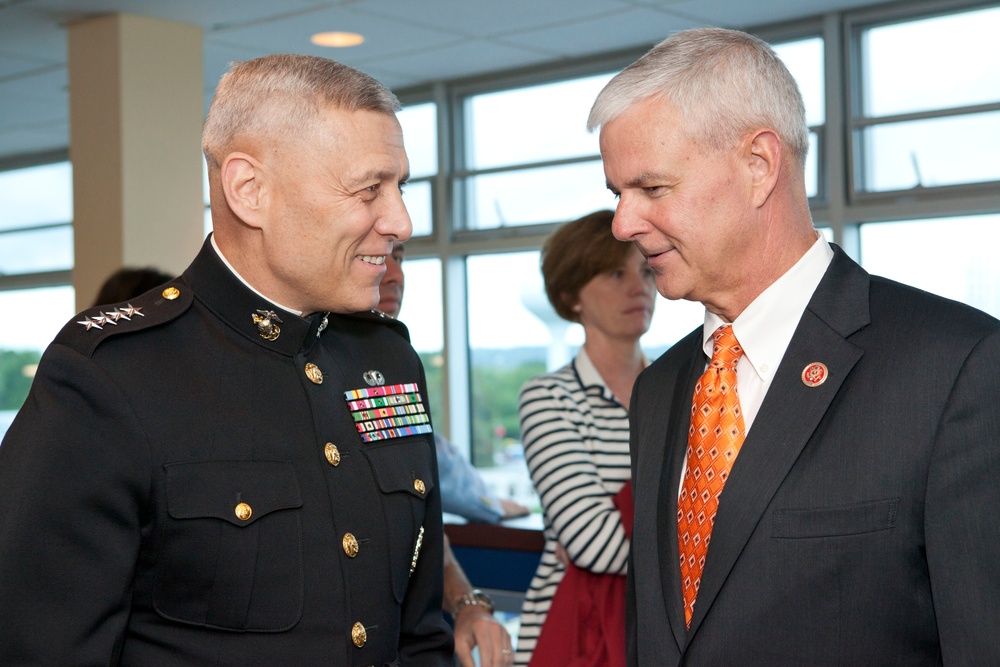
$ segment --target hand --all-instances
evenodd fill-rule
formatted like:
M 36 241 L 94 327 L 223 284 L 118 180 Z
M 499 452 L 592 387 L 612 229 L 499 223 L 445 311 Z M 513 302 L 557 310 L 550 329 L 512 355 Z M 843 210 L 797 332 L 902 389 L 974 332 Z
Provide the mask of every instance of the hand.
M 568 567 L 570 565 L 571 561 L 567 553 L 562 545 L 557 543 L 556 548 L 556 557 L 562 564 L 564 568 Z
M 523 517 L 530 515 L 530 509 L 526 506 L 509 499 L 499 499 L 499 502 L 503 511 L 503 515 L 502 519 L 510 519 Z
M 455 652 L 461 667 L 474 667 L 472 648 L 478 645 L 481 667 L 510 667 L 513 663 L 513 650 L 510 637 L 503 625 L 482 605 L 463 605 L 454 621 Z

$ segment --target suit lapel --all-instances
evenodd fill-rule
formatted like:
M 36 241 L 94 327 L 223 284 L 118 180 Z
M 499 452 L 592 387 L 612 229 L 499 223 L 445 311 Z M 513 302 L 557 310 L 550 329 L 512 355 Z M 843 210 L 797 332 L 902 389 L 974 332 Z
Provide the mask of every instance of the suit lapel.
M 703 369 L 705 358 L 702 346 L 702 329 L 698 328 L 689 338 L 678 343 L 677 348 L 687 361 L 679 367 L 676 374 L 664 389 L 671 398 L 670 408 L 665 417 L 659 417 L 656 426 L 649 432 L 665 434 L 662 465 L 658 477 L 656 514 L 661 584 L 670 627 L 678 646 L 683 649 L 687 641 L 687 631 L 683 611 L 683 600 L 679 564 L 679 552 L 676 515 L 678 490 L 680 486 L 680 478 L 686 453 L 687 434 L 689 429 L 691 400 L 695 384 Z
M 845 379 L 862 355 L 862 351 L 845 338 L 868 323 L 868 275 L 835 246 L 835 256 L 803 315 L 738 457 L 722 494 L 688 638 L 697 631 L 747 542 L 762 520 L 772 498 L 826 413 Z M 814 362 L 824 363 L 828 370 L 827 380 L 819 386 L 807 386 L 802 379 L 803 368 Z

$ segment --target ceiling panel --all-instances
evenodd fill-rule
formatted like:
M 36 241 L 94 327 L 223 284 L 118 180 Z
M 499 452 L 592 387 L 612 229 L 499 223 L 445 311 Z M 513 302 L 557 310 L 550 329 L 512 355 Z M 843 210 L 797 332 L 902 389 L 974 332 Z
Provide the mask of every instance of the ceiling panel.
M 704 24 L 673 13 L 641 7 L 632 7 L 627 10 L 587 20 L 578 20 L 558 26 L 541 29 L 527 30 L 504 38 L 503 42 L 526 47 L 545 46 L 551 52 L 563 57 L 577 57 L 600 52 L 609 52 L 630 48 L 643 49 L 656 43 L 676 31 Z

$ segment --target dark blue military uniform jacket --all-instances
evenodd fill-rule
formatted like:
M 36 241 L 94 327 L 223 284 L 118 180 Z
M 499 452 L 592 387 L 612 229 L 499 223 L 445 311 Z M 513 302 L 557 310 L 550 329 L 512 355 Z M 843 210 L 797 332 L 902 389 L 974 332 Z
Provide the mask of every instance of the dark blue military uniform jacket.
M 428 430 L 423 369 L 402 325 L 373 313 L 301 317 L 282 311 L 249 290 L 226 268 L 208 242 L 182 277 L 129 303 L 87 310 L 66 326 L 42 358 L 30 395 L 0 448 L 0 665 L 451 665 L 451 635 L 441 612 L 442 560 L 441 512 L 432 434 Z

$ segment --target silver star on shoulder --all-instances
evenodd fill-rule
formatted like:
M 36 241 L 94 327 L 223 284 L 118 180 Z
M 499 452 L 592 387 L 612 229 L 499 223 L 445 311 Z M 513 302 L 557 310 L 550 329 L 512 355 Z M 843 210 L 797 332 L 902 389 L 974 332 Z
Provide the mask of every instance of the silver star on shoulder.
M 129 303 L 128 305 L 119 309 L 122 312 L 125 319 L 130 319 L 130 317 L 138 315 L 138 316 L 145 317 L 145 315 L 140 312 L 142 308 L 133 306 Z
M 112 321 L 106 316 L 102 312 L 97 315 L 90 318 L 92 320 L 98 325 L 113 324 L 117 326 L 117 323 Z
M 86 319 L 82 321 L 77 321 L 76 323 L 84 326 L 88 332 L 92 328 L 103 329 L 100 325 L 89 319 Z

